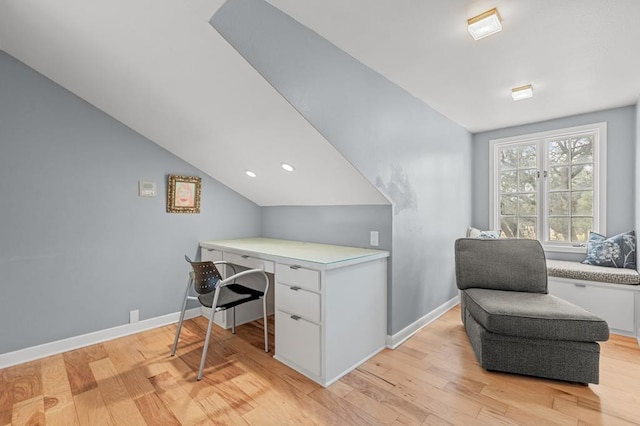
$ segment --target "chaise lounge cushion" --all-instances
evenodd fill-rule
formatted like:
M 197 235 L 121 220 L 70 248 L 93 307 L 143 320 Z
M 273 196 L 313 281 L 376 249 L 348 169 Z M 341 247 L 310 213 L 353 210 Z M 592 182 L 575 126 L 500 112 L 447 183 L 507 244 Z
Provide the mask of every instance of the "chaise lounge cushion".
M 597 316 L 580 307 L 548 294 L 473 288 L 464 291 L 464 304 L 473 317 L 485 328 L 492 333 L 505 335 L 538 339 L 577 341 L 583 342 L 606 341 L 610 335 L 607 323 Z
M 460 239 L 455 242 L 456 258 L 456 282 L 459 289 L 464 290 L 470 288 L 481 288 L 499 290 L 522 291 L 541 293 L 547 293 L 547 270 L 544 252 L 538 240 L 510 239 Z

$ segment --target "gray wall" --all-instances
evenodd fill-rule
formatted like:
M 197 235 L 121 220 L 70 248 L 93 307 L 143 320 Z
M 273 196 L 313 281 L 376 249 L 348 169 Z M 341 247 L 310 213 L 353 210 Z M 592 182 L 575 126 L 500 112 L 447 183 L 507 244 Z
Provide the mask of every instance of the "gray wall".
M 634 105 L 625 107 L 555 119 L 543 122 L 473 134 L 473 226 L 484 229 L 489 225 L 489 140 L 600 122 L 607 121 L 607 234 L 613 235 L 636 228 L 635 207 L 636 196 L 634 183 L 635 177 L 635 147 L 637 138 L 635 121 L 637 112 Z M 583 255 L 547 252 L 547 256 L 554 259 L 583 260 Z
M 385 250 L 391 250 L 392 218 L 391 206 L 338 206 L 262 207 L 262 237 L 304 241 L 328 244 L 334 244 Z M 379 247 L 372 247 L 369 243 L 370 231 L 379 231 Z
M 130 309 L 139 309 L 141 320 L 179 311 L 188 267 L 182 255 L 197 256 L 198 241 L 215 238 L 230 238 L 260 235 L 260 208 L 211 178 L 203 176 L 201 214 L 169 214 L 165 212 L 166 174 L 202 175 L 197 170 L 6 54 L 0 52 L 0 323 L 0 353 L 7 352 L 128 323 Z M 158 183 L 158 196 L 154 199 L 137 197 L 137 180 L 152 180 Z
M 456 295 L 454 278 L 453 241 L 464 234 L 471 217 L 471 135 L 462 128 L 313 32 L 262 0 L 228 0 L 215 15 L 210 22 L 231 45 L 368 179 L 378 187 L 392 203 L 392 277 L 389 296 L 390 312 L 389 333 L 395 334 Z

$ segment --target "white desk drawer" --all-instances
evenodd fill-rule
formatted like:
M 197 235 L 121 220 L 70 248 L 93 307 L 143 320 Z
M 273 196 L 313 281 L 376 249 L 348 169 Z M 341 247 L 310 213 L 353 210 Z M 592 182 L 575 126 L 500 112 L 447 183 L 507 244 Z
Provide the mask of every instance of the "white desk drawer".
M 281 283 L 315 291 L 320 291 L 320 271 L 300 267 L 299 265 L 278 264 L 276 266 L 276 280 Z
M 208 249 L 203 247 L 201 250 L 201 260 L 204 261 L 219 261 L 223 260 L 222 257 L 223 255 L 221 251 L 213 249 Z
M 245 255 L 240 255 L 232 253 L 224 252 L 223 255 L 223 260 L 227 261 L 233 264 L 243 266 L 252 269 L 262 269 L 266 272 L 270 273 L 274 273 L 274 262 L 253 257 Z
M 275 348 L 277 356 L 287 360 L 299 366 L 317 376 L 321 375 L 320 329 L 319 325 L 313 323 L 277 310 L 275 316 L 275 327 L 277 331 L 275 334 Z
M 275 297 L 276 309 L 283 311 L 287 313 L 297 315 L 314 322 L 320 322 L 320 295 L 297 287 L 293 287 L 279 283 L 276 286 L 276 292 Z

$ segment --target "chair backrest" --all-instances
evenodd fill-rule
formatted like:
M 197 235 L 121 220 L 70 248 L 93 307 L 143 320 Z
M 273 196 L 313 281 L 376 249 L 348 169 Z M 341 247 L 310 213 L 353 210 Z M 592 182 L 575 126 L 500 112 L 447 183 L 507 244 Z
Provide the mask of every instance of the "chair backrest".
M 456 282 L 459 289 L 480 288 L 538 293 L 547 293 L 547 269 L 544 251 L 539 241 L 524 239 L 482 239 L 460 238 L 455 243 Z
M 217 284 L 223 278 L 212 261 L 196 262 L 192 261 L 185 255 L 186 261 L 192 265 L 194 277 L 194 290 L 199 294 L 205 294 L 214 291 Z

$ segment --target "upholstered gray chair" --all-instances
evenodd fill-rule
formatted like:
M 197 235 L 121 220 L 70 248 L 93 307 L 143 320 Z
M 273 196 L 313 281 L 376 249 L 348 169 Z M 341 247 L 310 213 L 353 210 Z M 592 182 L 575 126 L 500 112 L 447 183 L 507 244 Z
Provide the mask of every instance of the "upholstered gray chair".
M 602 319 L 573 304 L 548 294 L 545 255 L 539 241 L 522 239 L 475 239 L 463 238 L 455 242 L 456 281 L 460 291 L 462 320 L 478 362 L 485 369 L 581 383 L 599 383 L 599 346 L 597 341 L 606 341 L 610 335 L 607 323 Z
M 233 318 L 232 331 L 235 334 L 235 307 L 254 300 L 262 299 L 263 306 L 265 352 L 269 352 L 268 339 L 266 298 L 269 287 L 269 280 L 267 275 L 263 270 L 253 269 L 237 273 L 223 279 L 215 264 L 223 264 L 232 265 L 224 261 L 213 262 L 209 261 L 201 262 L 193 262 L 185 255 L 186 260 L 192 267 L 192 272 L 190 272 L 174 342 L 171 352 L 171 356 L 175 356 L 188 300 L 198 300 L 202 306 L 211 308 L 211 313 L 206 334 L 197 380 L 202 380 L 204 368 L 215 313 L 223 310 L 232 309 Z M 261 275 L 265 281 L 264 291 L 260 291 L 237 283 L 237 279 L 252 274 Z M 189 296 L 192 288 L 199 296 Z

